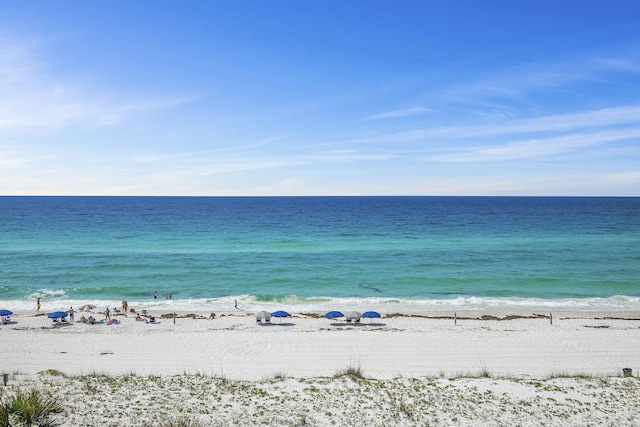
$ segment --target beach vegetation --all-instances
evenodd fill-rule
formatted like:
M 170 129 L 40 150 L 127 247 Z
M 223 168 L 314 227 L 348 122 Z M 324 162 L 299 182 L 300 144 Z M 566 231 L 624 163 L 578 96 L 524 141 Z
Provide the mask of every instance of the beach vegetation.
M 477 419 L 500 420 L 501 425 L 515 425 L 522 420 L 531 420 L 526 425 L 555 425 L 554 421 L 563 420 L 562 425 L 575 425 L 587 411 L 594 420 L 594 425 L 639 425 L 640 417 L 634 410 L 640 401 L 640 382 L 616 377 L 598 377 L 590 381 L 575 377 L 559 380 L 540 378 L 505 378 L 486 380 L 476 371 L 454 380 L 426 378 L 397 378 L 390 380 L 364 378 L 355 383 L 335 377 L 309 377 L 302 381 L 245 381 L 226 379 L 223 385 L 218 379 L 196 375 L 182 375 L 160 378 L 143 376 L 127 378 L 122 374 L 102 377 L 77 376 L 26 378 L 19 384 L 0 389 L 0 403 L 5 402 L 30 383 L 47 395 L 54 395 L 64 399 L 64 425 L 106 425 L 167 427 L 171 426 L 284 425 L 440 425 L 445 417 L 449 426 L 455 417 L 455 425 L 475 425 Z M 88 384 L 97 391 L 90 396 L 84 387 Z M 14 417 L 8 426 L 22 426 Z
M 9 378 L 12 380 L 15 380 L 17 376 L 23 375 L 24 373 L 18 370 L 15 370 L 9 374 Z
M 178 417 L 180 418 L 171 419 L 167 421 L 160 424 L 160 427 L 205 427 L 205 425 L 199 421 L 191 419 L 187 417 Z
M 3 399 L 0 403 L 0 427 L 20 426 L 53 427 L 63 423 L 59 416 L 64 410 L 57 397 L 48 395 L 38 389 L 31 389 L 33 390 L 21 391 L 13 396 Z
M 492 374 L 491 373 L 484 365 L 480 371 L 479 376 L 482 378 L 492 378 Z
M 215 374 L 213 377 L 216 381 L 217 384 L 222 385 L 227 385 L 230 383 L 229 379 L 225 376 L 223 372 L 219 374 Z
M 122 380 L 123 380 L 126 382 L 130 381 L 133 382 L 138 376 L 135 372 L 131 371 L 131 372 L 124 374 L 121 376 Z
M 276 372 L 271 376 L 271 380 L 274 381 L 285 381 L 287 378 L 287 374 L 283 372 Z
M 105 381 L 113 377 L 107 373 L 95 371 L 91 371 L 91 372 L 85 375 L 81 375 L 78 377 L 85 377 Z
M 337 371 L 333 378 L 347 377 L 355 381 L 359 381 L 366 378 L 363 370 L 361 364 L 355 366 L 352 365 L 345 369 Z
M 448 378 L 449 381 L 453 381 L 461 379 L 480 378 L 494 378 L 493 374 L 486 367 L 482 367 L 480 371 L 476 372 L 466 371 L 468 372 L 458 372 Z
M 64 376 L 65 374 L 58 370 L 54 369 L 49 369 L 42 371 L 38 372 L 39 375 L 43 375 L 60 376 Z
M 412 421 L 416 421 L 416 409 L 414 404 L 401 395 L 387 391 L 387 394 L 389 399 L 388 401 L 390 406 L 395 414 L 394 418 L 404 417 Z
M 596 376 L 582 372 L 583 373 L 554 372 L 547 378 L 552 379 L 558 379 L 565 378 L 576 379 L 593 380 L 597 377 Z

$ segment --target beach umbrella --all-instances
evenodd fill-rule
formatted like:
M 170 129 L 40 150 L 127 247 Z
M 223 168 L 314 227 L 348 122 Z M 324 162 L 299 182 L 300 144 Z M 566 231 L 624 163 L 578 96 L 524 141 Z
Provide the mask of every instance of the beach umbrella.
M 354 320 L 357 322 L 359 321 L 361 317 L 361 313 L 354 311 L 352 312 L 351 312 L 346 316 L 346 320 L 349 321 Z
M 256 314 L 256 319 L 258 322 L 262 320 L 267 321 L 269 321 L 271 317 L 271 315 L 269 312 L 265 311 L 260 311 L 260 312 Z
M 280 310 L 272 313 L 271 312 L 271 316 L 279 318 L 280 322 L 282 321 L 282 318 L 291 317 L 291 316 L 288 312 Z
M 67 312 L 61 311 L 55 311 L 57 312 L 53 312 L 48 315 L 48 318 L 54 319 L 63 318 L 67 316 L 68 314 Z
M 368 312 L 364 312 L 362 315 L 363 318 L 379 318 L 381 317 L 380 313 L 373 311 L 366 311 Z
M 365 318 L 373 319 L 374 318 L 379 318 L 381 317 L 380 313 L 379 313 L 375 311 L 367 311 L 362 314 L 362 317 Z
M 0 312 L 0 316 L 9 316 L 13 314 L 13 312 L 9 310 L 3 309 L 1 309 Z
M 96 307 L 96 306 L 89 304 L 87 304 L 80 307 L 79 311 L 82 312 L 89 312 L 95 309 Z
M 344 315 L 342 312 L 338 311 L 331 311 L 327 313 L 326 312 L 325 317 L 329 319 L 333 319 L 337 318 L 344 317 Z
M 291 317 L 291 316 L 288 312 L 280 310 L 272 313 L 271 312 L 271 316 L 280 318 L 287 317 Z

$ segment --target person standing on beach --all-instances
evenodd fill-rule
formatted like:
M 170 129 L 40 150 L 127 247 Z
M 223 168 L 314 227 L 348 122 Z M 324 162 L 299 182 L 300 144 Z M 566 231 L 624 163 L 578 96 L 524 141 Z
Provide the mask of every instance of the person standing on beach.
M 70 307 L 70 309 L 68 311 L 69 316 L 70 320 L 70 322 L 74 322 L 74 311 L 73 307 Z
M 107 307 L 104 313 L 105 315 L 105 320 L 108 321 L 110 320 L 111 314 L 109 308 Z
M 40 300 L 39 296 L 37 299 L 37 306 L 36 311 L 39 311 L 41 307 Z

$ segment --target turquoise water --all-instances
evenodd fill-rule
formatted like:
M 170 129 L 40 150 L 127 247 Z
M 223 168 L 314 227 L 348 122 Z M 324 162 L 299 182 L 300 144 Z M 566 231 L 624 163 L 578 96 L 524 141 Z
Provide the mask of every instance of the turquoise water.
M 284 307 L 294 310 L 318 310 L 365 305 L 383 310 L 425 310 L 454 307 L 530 306 L 615 309 L 640 308 L 640 198 L 472 197 L 209 197 L 0 197 L 0 305 L 31 310 L 39 296 L 45 308 L 87 303 L 111 305 L 127 298 L 130 304 L 200 310 L 232 308 L 237 300 L 240 308 L 253 309 Z

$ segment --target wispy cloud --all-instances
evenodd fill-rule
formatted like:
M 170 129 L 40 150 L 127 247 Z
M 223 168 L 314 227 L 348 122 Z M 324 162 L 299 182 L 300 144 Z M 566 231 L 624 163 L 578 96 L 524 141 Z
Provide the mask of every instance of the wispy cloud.
M 555 137 L 546 137 L 509 142 L 505 144 L 479 148 L 475 147 L 470 147 L 436 155 L 424 157 L 424 160 L 444 162 L 473 162 L 504 161 L 543 157 L 567 152 L 587 147 L 636 138 L 640 138 L 640 128 L 615 131 L 610 131 L 594 133 L 581 133 Z
M 5 87 L 12 84 L 21 83 L 38 68 L 38 62 L 35 58 L 38 47 L 38 43 L 21 40 L 16 40 L 0 34 L 0 86 Z
M 373 161 L 389 160 L 398 156 L 393 154 L 354 152 L 330 152 L 310 157 L 307 159 L 315 163 L 321 162 L 334 163 L 350 162 Z
M 545 97 L 559 98 L 559 102 L 564 103 L 569 99 L 584 101 L 583 94 L 588 93 L 590 101 L 605 105 L 611 101 L 610 90 L 598 90 L 612 85 L 619 85 L 622 77 L 634 78 L 640 71 L 637 48 L 613 52 L 593 52 L 590 56 L 585 54 L 564 58 L 558 61 L 535 61 L 510 65 L 500 69 L 493 69 L 483 75 L 478 73 L 479 77 L 474 77 L 466 80 L 460 79 L 439 87 L 425 92 L 420 96 L 419 101 L 427 108 L 437 105 L 439 110 L 457 111 L 460 117 L 465 113 L 482 117 L 507 118 L 521 117 L 546 106 L 548 102 Z M 585 91 L 585 85 L 589 85 L 589 89 Z
M 592 59 L 589 66 L 594 69 L 601 70 L 619 71 L 640 74 L 640 61 L 638 58 L 638 52 L 634 52 L 629 56 L 603 56 Z
M 111 125 L 124 119 L 128 116 L 143 111 L 167 108 L 190 102 L 199 96 L 162 96 L 151 99 L 131 99 L 125 96 L 114 96 L 112 91 L 102 93 L 100 84 L 94 84 L 89 88 L 61 77 L 57 77 L 47 70 L 47 66 L 39 58 L 39 44 L 34 42 L 15 40 L 5 37 L 0 37 L 0 92 L 2 99 L 0 103 L 0 130 L 27 130 L 43 128 L 60 128 L 73 125 Z
M 640 106 L 635 105 L 620 107 L 586 111 L 564 114 L 558 114 L 520 119 L 495 121 L 483 124 L 473 124 L 457 126 L 446 126 L 415 129 L 364 136 L 350 141 L 354 143 L 393 143 L 434 140 L 445 141 L 470 139 L 494 136 L 498 137 L 523 135 L 553 132 L 576 132 L 580 134 L 588 130 L 592 131 L 599 129 L 626 126 L 640 126 Z
M 428 108 L 418 107 L 411 108 L 397 110 L 389 111 L 377 114 L 367 117 L 363 120 L 380 120 L 411 116 L 423 115 L 428 113 L 433 110 Z
M 555 132 L 577 130 L 581 129 L 632 124 L 640 125 L 640 106 L 628 106 L 587 111 L 565 114 L 559 114 L 512 120 L 482 125 L 459 127 L 441 128 L 436 130 L 438 135 L 446 134 L 459 138 L 465 138 L 494 135 L 523 134 L 546 132 Z
M 217 157 L 219 159 L 221 154 L 233 155 L 237 156 L 247 152 L 251 156 L 255 149 L 261 147 L 266 147 L 275 142 L 288 139 L 286 137 L 271 137 L 264 138 L 254 142 L 248 142 L 244 144 L 225 145 L 204 150 L 196 150 L 186 151 L 183 147 L 179 146 L 175 147 L 175 151 L 167 153 L 155 153 L 153 152 L 135 155 L 131 158 L 134 162 L 145 163 L 157 163 L 183 161 L 194 161 L 198 162 L 204 160 Z

